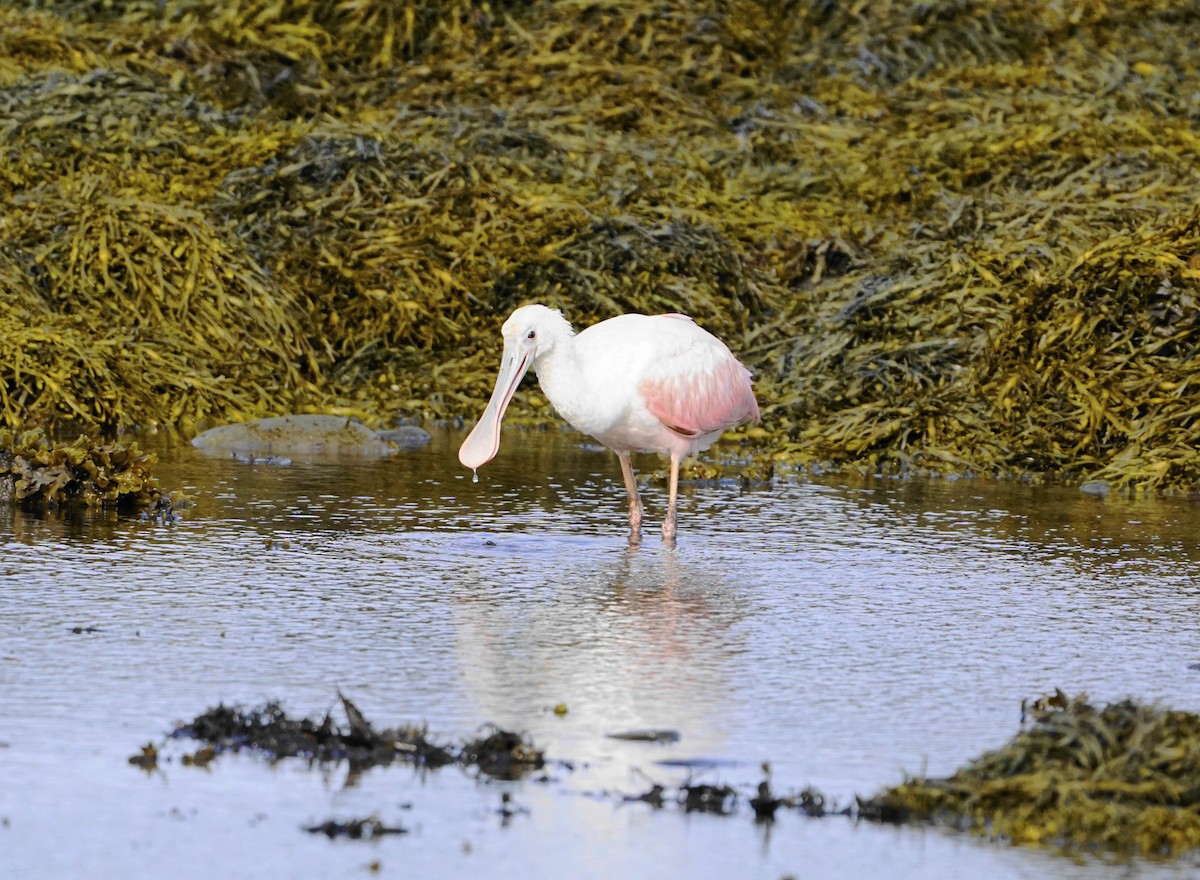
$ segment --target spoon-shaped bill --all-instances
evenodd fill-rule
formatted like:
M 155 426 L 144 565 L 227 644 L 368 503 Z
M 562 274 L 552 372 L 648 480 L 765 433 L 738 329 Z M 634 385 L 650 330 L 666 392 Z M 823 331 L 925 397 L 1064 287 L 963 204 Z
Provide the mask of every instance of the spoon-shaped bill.
M 485 411 L 460 448 L 458 455 L 460 462 L 468 468 L 477 469 L 492 459 L 499 450 L 502 417 L 528 367 L 528 356 L 519 358 L 506 353 L 496 380 L 495 387 Z

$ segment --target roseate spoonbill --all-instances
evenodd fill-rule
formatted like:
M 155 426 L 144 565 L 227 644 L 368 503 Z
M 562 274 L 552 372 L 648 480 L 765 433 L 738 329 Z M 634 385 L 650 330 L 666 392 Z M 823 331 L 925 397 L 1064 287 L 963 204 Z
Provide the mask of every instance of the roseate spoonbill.
M 545 396 L 568 423 L 617 453 L 628 495 L 631 543 L 639 542 L 643 512 L 629 457 L 633 451 L 657 452 L 670 458 L 669 505 L 661 530 L 665 543 L 675 543 L 679 464 L 687 455 L 707 449 L 731 426 L 760 417 L 748 370 L 735 358 L 726 345 L 685 316 L 628 314 L 605 320 L 577 334 L 560 312 L 540 304 L 519 307 L 502 326 L 503 355 L 494 390 L 483 414 L 459 450 L 460 463 L 475 470 L 489 461 L 498 453 L 502 417 L 528 367 L 533 367 Z

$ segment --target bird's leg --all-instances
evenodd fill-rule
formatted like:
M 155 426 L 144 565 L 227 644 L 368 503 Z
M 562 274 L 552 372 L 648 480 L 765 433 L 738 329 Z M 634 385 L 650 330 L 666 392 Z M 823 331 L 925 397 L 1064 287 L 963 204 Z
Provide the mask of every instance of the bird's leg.
M 618 452 L 617 455 L 620 463 L 625 484 L 627 490 L 630 525 L 630 532 L 629 539 L 631 544 L 636 544 L 640 542 L 641 527 L 643 512 L 634 476 L 629 452 Z
M 662 532 L 664 543 L 673 547 L 676 539 L 676 531 L 678 484 L 680 461 L 679 457 L 672 454 L 670 464 L 668 509 L 662 525 Z

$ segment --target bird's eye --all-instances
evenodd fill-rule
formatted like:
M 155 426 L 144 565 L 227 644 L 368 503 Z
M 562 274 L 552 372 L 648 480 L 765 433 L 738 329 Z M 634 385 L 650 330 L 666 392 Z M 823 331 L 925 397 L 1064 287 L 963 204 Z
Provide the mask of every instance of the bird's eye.
M 528 339 L 532 340 L 536 338 L 536 331 L 532 330 L 530 330 L 527 335 L 527 339 Z

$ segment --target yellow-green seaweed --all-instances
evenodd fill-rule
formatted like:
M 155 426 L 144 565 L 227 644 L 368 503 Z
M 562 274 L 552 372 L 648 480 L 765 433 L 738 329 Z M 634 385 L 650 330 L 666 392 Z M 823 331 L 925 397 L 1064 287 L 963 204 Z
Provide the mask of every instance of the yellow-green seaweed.
M 473 417 L 488 394 L 505 313 L 532 298 L 560 307 L 581 326 L 622 311 L 685 311 L 728 342 L 755 371 L 764 423 L 735 435 L 764 462 L 893 471 L 949 471 L 1107 481 L 1112 487 L 1188 493 L 1200 490 L 1197 294 L 1200 290 L 1200 146 L 1193 99 L 1200 89 L 1191 38 L 1200 9 L 1163 0 L 834 4 L 793 0 L 502 0 L 217 3 L 207 0 L 0 3 L 0 416 L 6 424 L 180 425 L 304 411 L 442 418 Z M 518 403 L 517 420 L 545 421 L 550 415 L 536 392 Z
M 871 820 L 901 823 L 938 822 L 1018 843 L 1092 851 L 1109 856 L 1171 857 L 1200 846 L 1200 715 L 1124 700 L 1096 708 L 1082 696 L 1068 698 L 1061 692 L 1030 707 L 1028 726 L 1003 747 L 984 754 L 947 778 L 913 778 L 858 803 L 857 814 Z
M 38 428 L 18 433 L 0 428 L 0 498 L 13 501 L 27 507 L 59 509 L 74 506 L 92 508 L 135 509 L 155 506 L 168 515 L 173 506 L 183 502 L 182 496 L 164 495 L 153 472 L 157 459 L 153 453 L 142 452 L 135 442 L 125 443 L 117 442 L 101 443 L 83 434 L 72 442 L 52 442 Z

